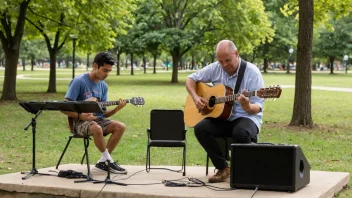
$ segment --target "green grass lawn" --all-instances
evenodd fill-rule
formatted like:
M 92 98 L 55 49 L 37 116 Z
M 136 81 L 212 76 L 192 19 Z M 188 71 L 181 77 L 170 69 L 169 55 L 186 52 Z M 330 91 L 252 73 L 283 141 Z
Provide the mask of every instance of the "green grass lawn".
M 351 118 L 352 106 L 351 93 L 314 90 L 312 92 L 312 114 L 315 125 L 314 129 L 310 130 L 298 127 L 288 127 L 292 114 L 294 94 L 294 88 L 284 88 L 281 97 L 275 101 L 269 100 L 265 102 L 263 124 L 260 134 L 260 141 L 265 142 L 292 144 L 300 145 L 313 170 L 345 172 L 352 172 L 352 152 L 350 148 L 352 137 L 352 125 Z M 129 75 L 129 71 L 122 71 L 122 75 L 116 76 L 114 70 L 106 81 L 109 85 L 109 100 L 115 100 L 137 96 L 142 96 L 145 100 L 145 106 L 137 107 L 129 104 L 120 112 L 111 118 L 124 122 L 127 127 L 126 131 L 120 143 L 112 155 L 120 164 L 139 165 L 145 165 L 147 136 L 146 130 L 149 126 L 149 114 L 152 109 L 183 109 L 187 93 L 185 86 L 185 80 L 189 72 L 180 72 L 178 77 L 179 83 L 171 84 L 171 73 L 163 73 L 153 74 L 150 67 L 146 75 L 141 71 L 136 71 L 134 76 Z M 8 102 L 0 101 L 1 134 L 0 145 L 0 174 L 30 170 L 32 166 L 32 132 L 30 127 L 26 132 L 24 128 L 34 115 L 27 112 L 16 102 Z M 70 134 L 68 129 L 66 116 L 56 111 L 44 111 L 37 119 L 37 133 L 36 143 L 37 168 L 55 166 Z M 71 69 L 57 69 L 57 94 L 47 94 L 49 71 L 18 71 L 19 75 L 26 77 L 39 78 L 34 80 L 24 79 L 17 79 L 17 96 L 19 100 L 33 100 L 37 101 L 54 100 L 62 100 L 72 76 Z M 352 75 L 338 74 L 330 75 L 326 73 L 313 73 L 312 78 L 313 86 L 323 86 L 352 88 Z M 181 149 L 169 148 L 152 148 L 151 165 L 181 165 L 182 156 Z M 205 166 L 206 160 L 206 154 L 200 146 L 194 136 L 193 129 L 189 128 L 187 132 L 187 166 Z M 296 74 L 274 73 L 263 74 L 266 85 L 294 85 Z M 83 141 L 73 140 L 64 158 L 62 163 L 79 163 L 83 153 Z M 92 164 L 101 157 L 92 141 L 89 150 Z M 352 190 L 348 187 L 335 197 L 352 197 Z M 0 86 L 2 89 L 4 71 L 0 69 Z M 85 70 L 76 70 L 76 75 L 85 72 Z M 170 159 L 169 155 L 176 156 Z

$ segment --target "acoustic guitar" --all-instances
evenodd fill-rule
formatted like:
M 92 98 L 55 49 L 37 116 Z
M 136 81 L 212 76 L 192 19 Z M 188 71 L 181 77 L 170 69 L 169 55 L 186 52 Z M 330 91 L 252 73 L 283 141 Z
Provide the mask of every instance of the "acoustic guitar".
M 129 103 L 134 105 L 135 106 L 140 107 L 144 105 L 145 103 L 144 98 L 142 97 L 133 97 L 130 99 L 125 99 L 126 103 Z M 100 107 L 101 108 L 103 108 L 109 106 L 115 105 L 119 105 L 120 101 L 112 101 L 102 102 L 98 102 L 96 98 L 90 98 L 86 100 L 89 101 L 96 101 Z M 70 131 L 72 132 L 74 131 L 73 124 L 73 118 L 72 118 L 68 116 L 68 120 Z
M 208 86 L 207 84 L 199 82 L 197 85 L 197 95 L 202 97 L 208 100 L 208 105 L 201 110 L 197 109 L 197 108 L 190 94 L 187 97 L 184 109 L 184 118 L 185 124 L 189 127 L 193 127 L 199 122 L 205 118 L 209 117 L 213 118 L 217 118 L 227 120 L 231 115 L 234 103 L 241 94 L 234 94 L 232 88 L 222 85 L 224 84 L 219 84 L 215 86 Z M 279 98 L 282 91 L 279 85 L 270 87 L 272 86 L 254 91 L 250 91 L 243 93 L 246 97 L 256 96 L 262 98 Z

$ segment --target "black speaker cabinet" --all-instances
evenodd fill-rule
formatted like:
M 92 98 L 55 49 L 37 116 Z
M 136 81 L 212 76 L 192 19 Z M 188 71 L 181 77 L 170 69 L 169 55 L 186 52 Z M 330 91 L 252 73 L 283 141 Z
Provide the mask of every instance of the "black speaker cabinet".
M 258 189 L 267 190 L 289 191 L 294 192 L 310 183 L 310 166 L 301 149 L 298 145 L 290 145 L 258 144 L 231 144 L 231 171 L 230 184 L 232 188 L 246 188 L 255 189 L 258 185 Z

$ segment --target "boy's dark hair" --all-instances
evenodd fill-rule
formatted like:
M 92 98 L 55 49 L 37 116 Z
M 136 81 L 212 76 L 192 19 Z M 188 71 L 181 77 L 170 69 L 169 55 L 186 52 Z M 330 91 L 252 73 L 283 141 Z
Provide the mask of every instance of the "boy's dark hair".
M 114 65 L 115 61 L 113 57 L 110 53 L 106 52 L 99 52 L 95 57 L 93 63 L 94 64 L 95 62 L 98 66 L 98 68 L 99 68 L 105 64 L 109 64 Z

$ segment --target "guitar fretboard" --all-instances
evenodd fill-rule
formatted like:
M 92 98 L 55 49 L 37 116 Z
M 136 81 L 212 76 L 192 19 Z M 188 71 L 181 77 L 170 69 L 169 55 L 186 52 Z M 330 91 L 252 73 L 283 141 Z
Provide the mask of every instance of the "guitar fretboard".
M 120 101 L 109 101 L 105 102 L 99 102 L 99 106 L 102 107 L 111 106 L 115 105 L 119 105 Z M 125 99 L 126 103 L 130 103 L 130 99 L 126 99 L 126 101 Z
M 215 99 L 215 104 L 228 102 L 238 100 L 236 99 L 240 96 L 239 92 L 238 94 L 235 94 L 222 97 L 219 97 Z M 246 92 L 245 91 L 244 96 L 248 97 L 252 96 L 256 96 L 256 94 L 257 96 L 256 91 L 248 91 L 250 92 Z

